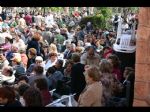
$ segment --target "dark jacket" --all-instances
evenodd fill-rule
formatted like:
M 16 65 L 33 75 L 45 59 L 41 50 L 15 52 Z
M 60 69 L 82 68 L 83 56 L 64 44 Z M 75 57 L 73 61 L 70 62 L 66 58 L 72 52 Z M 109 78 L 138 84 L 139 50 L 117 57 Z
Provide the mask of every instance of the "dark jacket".
M 30 75 L 33 71 L 33 69 L 36 65 L 35 64 L 31 64 L 27 70 L 26 71 L 26 75 L 29 76 L 30 76 Z
M 6 105 L 3 106 L 5 107 L 22 107 L 21 103 L 17 100 L 14 101 L 16 102 L 6 104 Z
M 25 75 L 25 68 L 20 64 L 21 65 L 16 65 L 14 68 L 15 71 L 16 69 L 15 76 L 17 78 L 18 78 L 23 75 Z
M 64 59 L 71 59 L 73 52 L 74 51 L 69 51 L 71 50 L 67 51 L 64 55 Z
M 76 100 L 77 100 L 81 92 L 82 92 L 86 85 L 84 74 L 83 75 L 84 69 L 84 65 L 80 63 L 76 63 L 78 64 L 74 64 L 72 68 L 71 75 L 71 91 L 72 93 L 76 93 Z
M 39 41 L 37 41 L 33 38 L 28 44 L 27 51 L 27 53 L 30 48 L 35 48 L 37 51 L 37 55 L 40 56 L 40 46 L 38 42 Z
M 62 80 L 63 76 L 63 74 L 59 71 L 55 71 L 52 75 L 48 76 L 50 87 L 50 89 L 55 89 L 57 84 L 58 80 Z
M 35 57 L 30 59 L 28 58 L 27 66 L 27 70 L 29 68 L 31 64 L 35 63 Z

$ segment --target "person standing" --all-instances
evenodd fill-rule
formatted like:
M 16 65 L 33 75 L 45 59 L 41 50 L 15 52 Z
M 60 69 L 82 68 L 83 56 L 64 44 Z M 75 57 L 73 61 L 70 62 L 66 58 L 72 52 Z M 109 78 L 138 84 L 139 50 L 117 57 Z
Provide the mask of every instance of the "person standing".
M 72 93 L 76 93 L 75 98 L 76 101 L 78 101 L 79 96 L 85 87 L 86 85 L 85 77 L 83 73 L 84 71 L 84 65 L 80 63 L 80 55 L 77 53 L 73 53 L 72 58 L 72 59 L 74 63 L 73 67 L 72 65 L 71 78 L 71 91 Z

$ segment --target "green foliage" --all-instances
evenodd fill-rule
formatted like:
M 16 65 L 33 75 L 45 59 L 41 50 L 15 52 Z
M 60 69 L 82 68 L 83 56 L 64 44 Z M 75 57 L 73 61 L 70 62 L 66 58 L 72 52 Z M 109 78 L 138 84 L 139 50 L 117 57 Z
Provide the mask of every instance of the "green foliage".
M 50 7 L 50 10 L 55 12 L 62 11 L 64 9 L 61 7 Z
M 89 16 L 85 17 L 81 20 L 80 25 L 82 27 L 86 25 L 88 23 L 86 22 L 91 22 L 93 24 L 94 28 L 105 28 L 105 23 L 104 25 L 105 21 L 103 15 L 98 15 L 96 16 Z
M 97 9 L 95 15 L 96 16 L 91 16 L 85 17 L 81 20 L 80 25 L 82 26 L 87 24 L 87 22 L 90 22 L 88 21 L 92 22 L 92 23 L 95 29 L 96 28 L 101 28 L 102 29 L 110 27 L 108 20 L 109 20 L 112 14 L 111 8 L 103 7 L 97 7 Z

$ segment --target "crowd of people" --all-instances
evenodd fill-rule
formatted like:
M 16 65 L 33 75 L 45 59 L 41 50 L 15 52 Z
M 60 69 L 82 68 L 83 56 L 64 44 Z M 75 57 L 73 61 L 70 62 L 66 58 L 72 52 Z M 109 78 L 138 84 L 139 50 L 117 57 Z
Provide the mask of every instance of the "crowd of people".
M 126 97 L 126 83 L 128 80 L 131 84 L 131 88 L 129 106 L 132 106 L 133 100 L 134 76 L 134 66 L 126 65 L 113 49 L 113 44 L 115 43 L 117 31 L 116 30 L 112 31 L 107 29 L 95 29 L 90 21 L 84 26 L 79 26 L 79 22 L 80 22 L 84 14 L 73 15 L 69 16 L 63 15 L 54 15 L 51 11 L 45 15 L 43 15 L 39 12 L 34 14 L 28 13 L 24 13 L 16 14 L 15 17 L 6 15 L 5 13 L 2 13 L 0 19 L 0 87 L 0 102 L 1 106 L 11 107 L 45 106 L 64 95 L 77 94 L 73 97 L 79 106 L 110 106 L 110 99 L 115 98 L 122 98 Z M 116 28 L 116 19 L 113 23 L 115 30 Z M 56 89 L 52 95 L 50 91 L 54 89 Z M 120 66 L 125 65 L 123 68 Z

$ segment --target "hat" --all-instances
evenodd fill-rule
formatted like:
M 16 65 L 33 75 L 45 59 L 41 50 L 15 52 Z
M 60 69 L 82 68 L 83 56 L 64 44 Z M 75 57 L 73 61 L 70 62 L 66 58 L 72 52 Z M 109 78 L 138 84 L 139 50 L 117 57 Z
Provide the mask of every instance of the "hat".
M 19 63 L 20 63 L 22 59 L 21 60 L 21 56 L 20 53 L 13 53 L 13 58 L 11 60 L 16 62 Z
M 43 61 L 43 58 L 40 56 L 38 56 L 34 59 L 37 61 Z

